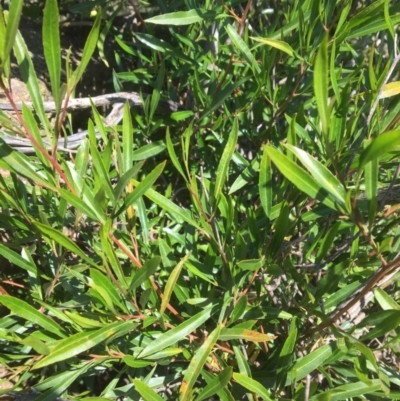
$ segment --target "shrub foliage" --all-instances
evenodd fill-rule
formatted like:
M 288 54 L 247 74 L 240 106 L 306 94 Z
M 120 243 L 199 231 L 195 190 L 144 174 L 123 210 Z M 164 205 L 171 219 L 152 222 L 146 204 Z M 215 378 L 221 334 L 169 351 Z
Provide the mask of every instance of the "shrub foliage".
M 8 11 L 0 13 L 0 85 L 14 113 L 0 111 L 0 222 L 2 266 L 1 279 L 0 360 L 16 390 L 28 385 L 41 392 L 38 401 L 49 401 L 58 396 L 97 399 L 168 400 L 297 400 L 398 399 L 400 379 L 398 371 L 400 311 L 398 285 L 400 229 L 398 224 L 400 117 L 397 32 L 400 3 L 386 1 L 263 1 L 213 0 L 132 2 L 134 13 L 118 23 L 118 14 L 127 6 L 116 2 L 91 11 L 97 13 L 77 67 L 60 57 L 58 1 L 46 0 L 43 17 L 43 45 L 55 110 L 52 118 L 46 113 L 30 54 L 17 30 L 23 7 L 23 0 L 12 0 Z M 74 113 L 66 107 L 95 50 L 107 63 L 103 43 L 112 39 L 115 67 L 110 79 L 116 93 L 137 91 L 141 106 L 119 105 L 120 122 L 110 123 L 94 105 L 77 150 L 68 150 L 59 139 L 73 134 Z M 19 108 L 9 88 L 10 64 L 15 58 L 32 101 Z M 32 153 L 24 154 L 9 138 L 28 142 Z M 178 108 L 165 114 L 166 99 Z

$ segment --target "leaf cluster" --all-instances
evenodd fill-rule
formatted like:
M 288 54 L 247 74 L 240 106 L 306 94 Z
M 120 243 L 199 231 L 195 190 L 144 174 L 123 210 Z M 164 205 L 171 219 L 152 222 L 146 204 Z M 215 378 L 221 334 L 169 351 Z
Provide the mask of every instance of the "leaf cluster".
M 18 30 L 23 0 L 11 0 L 9 11 L 0 13 L 0 86 L 14 110 L 15 118 L 0 111 L 0 254 L 3 258 L 0 288 L 0 360 L 16 390 L 27 384 L 42 392 L 37 401 L 49 401 L 59 397 L 146 400 L 386 400 L 400 398 L 397 366 L 400 310 L 398 283 L 400 239 L 397 192 L 399 183 L 400 108 L 396 33 L 400 15 L 399 5 L 385 0 L 350 2 L 313 0 L 272 2 L 267 6 L 264 1 L 158 1 L 154 4 L 134 3 L 137 31 L 116 28 L 116 12 L 107 21 L 99 9 L 76 70 L 66 60 L 67 82 L 62 82 L 57 0 L 46 0 L 43 19 L 44 53 L 57 114 L 51 120 L 46 113 L 29 52 Z M 87 123 L 87 135 L 75 153 L 58 149 L 59 137 L 71 135 L 67 105 L 96 48 L 102 53 L 105 35 L 112 36 L 117 67 L 112 78 L 116 92 L 138 90 L 142 99 L 141 109 L 124 104 L 122 123 L 108 126 L 95 106 Z M 9 86 L 11 54 L 15 56 L 33 102 L 19 110 Z M 35 154 L 28 156 L 9 146 L 8 136 L 23 136 L 30 141 Z M 178 102 L 182 108 L 167 115 L 160 112 L 160 99 Z M 50 151 L 44 145 L 43 136 L 53 145 Z

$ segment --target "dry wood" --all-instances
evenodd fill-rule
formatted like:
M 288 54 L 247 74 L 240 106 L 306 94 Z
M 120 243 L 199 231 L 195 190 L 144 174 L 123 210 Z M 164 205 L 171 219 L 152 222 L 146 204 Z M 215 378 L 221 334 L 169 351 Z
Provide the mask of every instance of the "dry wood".
M 85 98 L 71 99 L 67 105 L 63 104 L 70 111 L 90 108 L 92 103 L 95 107 L 112 106 L 112 110 L 105 119 L 105 126 L 115 126 L 122 120 L 124 103 L 128 101 L 131 106 L 143 106 L 141 98 L 139 94 L 135 92 L 120 92 L 122 93 L 108 94 L 90 98 Z M 0 137 L 6 144 L 23 153 L 30 154 L 36 153 L 29 139 L 8 134 L 0 130 Z M 58 150 L 63 151 L 73 151 L 77 149 L 88 134 L 87 130 L 62 138 L 58 138 Z M 157 110 L 163 114 L 168 114 L 180 110 L 182 105 L 176 102 L 168 100 L 160 99 Z M 56 111 L 56 106 L 54 102 L 50 101 L 45 101 L 44 108 L 46 113 L 51 113 Z M 0 103 L 0 109 L 4 111 L 13 111 L 11 103 Z M 46 149 L 50 151 L 53 148 L 47 139 L 43 137 L 43 142 Z M 16 103 L 17 109 L 22 111 L 22 103 Z M 34 108 L 30 102 L 25 102 L 26 107 Z M 96 137 L 100 139 L 100 134 L 96 131 Z M 147 97 L 147 93 L 142 96 Z

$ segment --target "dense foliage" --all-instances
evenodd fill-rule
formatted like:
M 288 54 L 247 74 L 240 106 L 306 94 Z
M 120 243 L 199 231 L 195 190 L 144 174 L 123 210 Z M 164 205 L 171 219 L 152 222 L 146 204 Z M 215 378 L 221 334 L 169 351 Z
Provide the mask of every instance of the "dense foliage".
M 0 232 L 1 236 L 0 361 L 7 370 L 2 382 L 13 383 L 15 390 L 31 385 L 42 393 L 37 401 L 49 401 L 58 396 L 96 399 L 169 400 L 391 400 L 400 398 L 399 349 L 400 302 L 397 280 L 400 266 L 399 179 L 400 112 L 397 29 L 400 18 L 400 3 L 385 1 L 311 1 L 213 0 L 106 2 L 103 10 L 90 1 L 77 5 L 75 19 L 95 18 L 78 66 L 61 59 L 58 1 L 47 0 L 43 17 L 43 48 L 55 110 L 53 117 L 46 113 L 29 51 L 17 29 L 23 10 L 23 0 L 11 0 L 9 11 L 0 14 L 0 85 L 15 114 L 0 110 Z M 92 105 L 92 116 L 87 123 L 87 135 L 76 150 L 67 151 L 57 138 L 74 134 L 74 113 L 66 107 L 95 52 L 114 69 L 109 78 L 115 92 L 138 92 L 141 105 L 120 107 L 121 123 L 101 118 L 105 111 Z M 33 104 L 19 110 L 9 86 L 10 64 L 15 58 Z M 27 140 L 33 155 L 11 147 L 11 137 Z M 165 104 L 174 105 L 179 109 L 165 113 Z M 61 2 L 61 6 L 73 13 L 69 2 Z

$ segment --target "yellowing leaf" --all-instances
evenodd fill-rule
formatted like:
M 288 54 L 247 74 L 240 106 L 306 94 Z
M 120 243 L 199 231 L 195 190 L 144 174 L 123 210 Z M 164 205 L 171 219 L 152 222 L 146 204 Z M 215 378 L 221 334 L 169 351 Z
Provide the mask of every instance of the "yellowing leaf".
M 251 37 L 251 39 L 270 46 L 282 51 L 286 53 L 290 56 L 293 56 L 294 52 L 293 48 L 290 45 L 283 41 L 274 39 L 264 38 L 259 38 Z
M 276 336 L 269 334 L 260 333 L 255 331 L 241 328 L 233 328 L 229 329 L 223 329 L 219 337 L 219 341 L 226 341 L 238 339 L 242 339 L 247 341 L 258 342 L 270 341 L 275 340 Z
M 391 82 L 385 85 L 382 92 L 379 97 L 381 99 L 385 98 L 392 97 L 400 93 L 400 81 L 394 81 L 396 82 Z

